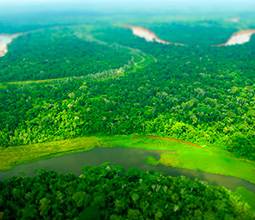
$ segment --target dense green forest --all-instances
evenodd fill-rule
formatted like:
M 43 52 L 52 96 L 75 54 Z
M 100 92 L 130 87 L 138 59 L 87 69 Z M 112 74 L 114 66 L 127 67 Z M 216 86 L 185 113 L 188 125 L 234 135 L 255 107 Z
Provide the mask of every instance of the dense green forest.
M 139 219 L 236 219 L 248 220 L 252 219 L 254 215 L 247 204 L 243 203 L 239 198 L 229 191 L 222 187 L 207 185 L 197 180 L 193 181 L 185 177 L 169 177 L 161 173 L 150 170 L 146 172 L 141 172 L 135 168 L 130 168 L 126 173 L 121 166 L 109 166 L 109 163 L 105 163 L 98 167 L 84 166 L 82 169 L 83 173 L 79 177 L 70 173 L 65 175 L 51 171 L 40 170 L 38 176 L 29 178 L 23 176 L 10 178 L 4 182 L 0 182 L 0 215 L 1 219 L 86 219 L 109 219 L 114 220 L 128 219 L 132 220 Z
M 254 178 L 249 178 L 254 173 L 255 151 L 255 35 L 247 44 L 222 47 L 214 46 L 226 42 L 234 32 L 247 29 L 255 29 L 254 12 L 236 9 L 227 13 L 201 9 L 187 12 L 185 7 L 179 12 L 175 8 L 155 12 L 156 9 L 142 10 L 136 5 L 134 11 L 128 7 L 114 13 L 114 8 L 87 9 L 61 10 L 62 6 L 54 6 L 48 11 L 44 8 L 35 10 L 30 4 L 25 14 L 18 7 L 11 12 L 3 10 L 0 16 L 0 34 L 20 34 L 8 46 L 8 51 L 0 60 L 0 169 L 10 169 L 20 164 L 92 149 L 96 146 L 103 147 L 120 147 L 148 149 L 165 152 L 159 154 L 159 158 L 148 156 L 144 163 L 177 167 L 237 177 L 254 183 Z M 125 172 L 123 168 L 106 163 L 98 167 L 84 166 L 79 177 L 71 173 L 66 175 L 53 171 L 40 170 L 32 177 L 21 175 L 0 182 L 0 219 L 136 219 L 254 219 L 254 193 L 239 186 L 234 193 L 221 186 L 213 186 L 198 180 L 193 181 L 185 177 L 170 177 L 151 170 L 142 173 L 136 168 L 132 168 Z M 186 46 L 148 42 L 144 39 L 133 35 L 127 24 L 144 27 L 154 32 L 160 38 L 166 41 L 181 43 Z M 241 22 L 231 22 L 229 18 L 239 17 Z M 235 175 L 236 171 L 245 175 Z M 207 178 L 204 172 L 202 178 Z
M 91 42 L 90 43 L 75 37 L 74 33 L 67 29 L 60 29 L 62 30 L 40 31 L 33 33 L 28 33 L 21 36 L 10 45 L 10 52 L 0 60 L 0 82 L 11 81 L 37 80 L 57 78 L 72 76 L 83 76 L 121 67 L 125 64 L 132 60 L 131 55 L 122 50 L 117 50 L 113 48 Z
M 213 47 L 204 43 L 198 47 L 193 44 L 189 45 L 193 38 L 179 37 L 179 42 L 189 44 L 184 47 L 147 42 L 143 39 L 131 35 L 131 31 L 118 27 L 106 27 L 90 31 L 94 38 L 103 41 L 105 45 L 90 42 L 80 39 L 73 35 L 75 29 L 71 27 L 59 30 L 43 31 L 22 35 L 9 46 L 10 52 L 0 59 L 2 87 L 0 91 L 1 109 L 0 126 L 1 146 L 5 146 L 33 143 L 70 138 L 86 135 L 97 134 L 107 135 L 144 133 L 171 136 L 201 144 L 212 144 L 217 145 L 244 158 L 255 159 L 255 138 L 254 119 L 255 115 L 254 88 L 254 80 L 255 38 L 253 37 L 250 43 L 228 47 Z M 124 75 L 101 80 L 96 77 L 92 79 L 71 78 L 60 81 L 29 84 L 25 83 L 11 84 L 6 81 L 60 78 L 71 76 L 84 76 L 109 69 L 119 68 L 132 59 L 132 55 L 118 45 L 142 51 L 154 57 L 155 61 L 147 63 L 141 68 L 136 68 L 136 60 L 133 61 L 133 67 L 126 71 Z M 212 37 L 207 27 L 197 26 L 194 32 L 196 44 L 202 39 L 207 39 Z M 212 43 L 222 43 L 223 39 L 229 37 L 229 32 L 222 33 L 222 28 L 214 28 L 215 39 Z M 168 29 L 168 25 L 162 23 L 162 32 Z M 177 23 L 170 26 L 176 25 L 175 29 L 182 30 Z M 195 34 L 199 28 L 199 35 Z

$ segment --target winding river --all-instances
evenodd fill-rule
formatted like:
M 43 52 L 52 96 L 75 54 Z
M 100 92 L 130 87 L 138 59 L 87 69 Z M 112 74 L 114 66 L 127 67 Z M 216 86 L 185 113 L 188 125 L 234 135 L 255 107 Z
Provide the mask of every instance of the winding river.
M 156 42 L 164 44 L 173 44 L 183 46 L 185 46 L 185 44 L 171 42 L 160 39 L 155 33 L 148 29 L 144 28 L 140 26 L 126 25 L 122 26 L 128 28 L 132 30 L 133 35 L 143 38 L 148 42 Z M 246 43 L 250 41 L 252 35 L 255 34 L 255 29 L 250 29 L 246 30 L 242 30 L 232 34 L 230 38 L 225 43 L 216 45 L 211 45 L 214 46 L 229 46 L 238 44 L 242 44 Z
M 175 176 L 179 176 L 183 175 L 193 180 L 197 178 L 202 181 L 208 182 L 208 184 L 225 186 L 227 188 L 234 191 L 237 187 L 242 186 L 255 193 L 255 184 L 250 183 L 250 182 L 233 177 L 213 174 L 208 173 L 199 171 L 185 169 L 179 168 L 167 167 L 162 165 L 154 166 L 146 164 L 146 159 L 148 156 L 152 156 L 159 160 L 160 155 L 163 151 L 148 150 L 133 148 L 122 148 L 118 147 L 108 148 L 103 148 L 97 147 L 92 150 L 85 152 L 68 155 L 60 157 L 43 160 L 32 163 L 20 165 L 9 171 L 0 171 L 0 181 L 11 177 L 12 176 L 17 176 L 20 172 L 24 171 L 26 175 L 30 177 L 36 175 L 32 173 L 36 169 L 43 169 L 50 170 L 54 169 L 58 172 L 65 174 L 69 172 L 79 175 L 81 174 L 81 167 L 85 165 L 97 166 L 104 162 L 111 162 L 112 165 L 120 165 L 127 170 L 131 167 L 137 167 L 139 170 L 144 171 L 151 169 L 155 170 L 153 171 L 163 172 L 167 175 Z

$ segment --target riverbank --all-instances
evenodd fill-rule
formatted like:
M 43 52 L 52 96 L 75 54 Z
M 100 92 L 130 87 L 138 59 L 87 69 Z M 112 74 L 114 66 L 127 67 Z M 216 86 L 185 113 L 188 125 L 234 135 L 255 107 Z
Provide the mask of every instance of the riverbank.
M 158 163 L 163 165 L 187 169 L 197 170 L 210 173 L 236 177 L 250 182 L 255 183 L 255 162 L 243 160 L 235 157 L 230 153 L 221 149 L 221 148 L 213 146 L 209 146 L 202 148 L 191 146 L 183 143 L 179 143 L 168 140 L 165 140 L 165 138 L 149 138 L 143 137 L 135 139 L 129 136 L 120 136 L 109 141 L 110 140 L 105 139 L 103 143 L 104 146 L 111 147 L 117 146 L 121 147 L 132 148 L 132 147 L 150 150 L 155 150 L 170 151 L 170 153 L 164 152 L 166 153 L 161 154 L 161 157 Z M 171 152 L 175 152 L 174 154 Z
M 101 217 L 93 215 L 90 219 L 105 219 L 119 219 L 118 216 L 124 217 L 130 219 L 167 219 L 171 216 L 183 219 L 187 216 L 196 218 L 199 216 L 207 216 L 211 219 L 249 219 L 253 219 L 255 214 L 252 208 L 234 192 L 227 190 L 221 186 L 213 186 L 197 179 L 193 180 L 186 177 L 175 177 L 166 175 L 158 172 L 154 172 L 150 169 L 141 170 L 139 165 L 141 158 L 145 154 L 140 155 L 140 152 L 148 154 L 146 150 L 121 148 L 97 148 L 87 152 L 60 157 L 61 161 L 54 158 L 48 160 L 44 160 L 39 163 L 29 164 L 32 170 L 39 166 L 47 170 L 33 171 L 33 174 L 37 173 L 36 178 L 25 176 L 13 178 L 6 180 L 0 184 L 1 203 L 4 208 L 0 214 L 5 219 L 25 219 L 29 218 L 33 219 L 39 216 L 49 219 L 55 219 L 56 216 L 62 219 L 88 219 L 84 216 L 89 216 L 93 210 L 101 211 Z M 105 160 L 104 155 L 108 155 L 108 161 L 117 156 L 112 157 L 112 152 L 116 150 L 115 154 L 122 156 L 122 162 L 126 162 L 126 155 L 133 151 L 131 155 L 136 157 L 136 161 L 127 161 L 128 165 L 136 166 L 127 170 L 121 165 L 112 166 L 109 162 L 99 164 L 101 166 L 91 166 L 87 163 L 87 159 L 93 162 L 93 158 L 100 156 Z M 61 168 L 66 168 L 67 173 L 57 171 L 58 169 L 47 172 L 48 168 L 54 168 L 62 161 Z M 70 167 L 73 156 L 73 168 L 81 170 L 79 175 L 75 174 Z M 138 214 L 123 216 L 135 207 Z M 253 201 L 252 194 L 242 193 L 248 200 Z M 115 218 L 110 217 L 109 210 L 120 215 L 111 215 Z M 148 207 L 152 207 L 154 211 L 148 214 Z M 160 215 L 155 214 L 158 210 L 166 213 Z M 81 160 L 83 166 L 79 166 L 76 159 Z M 86 212 L 82 211 L 82 217 L 80 214 L 82 210 L 87 210 Z M 217 214 L 212 215 L 211 210 Z M 67 213 L 62 211 L 67 209 Z M 10 188 L 14 190 L 5 190 Z M 21 213 L 20 210 L 26 210 Z M 121 160 L 118 156 L 117 160 Z
M 0 57 L 4 56 L 8 51 L 8 47 L 7 49 L 8 44 L 12 42 L 12 40 L 18 36 L 20 35 L 18 34 L 9 35 L 7 34 L 0 34 Z
M 59 154 L 51 154 L 51 159 L 43 158 L 35 162 L 24 164 L 17 166 L 10 171 L 0 172 L 0 181 L 8 179 L 12 176 L 19 176 L 25 174 L 26 177 L 31 177 L 36 176 L 34 170 L 38 170 L 42 169 L 49 170 L 55 169 L 58 172 L 65 174 L 72 173 L 79 176 L 83 173 L 79 168 L 85 165 L 98 166 L 106 161 L 114 165 L 119 165 L 123 167 L 127 170 L 132 167 L 136 167 L 141 171 L 153 170 L 156 172 L 164 172 L 166 175 L 174 177 L 179 176 L 186 176 L 195 182 L 196 179 L 204 183 L 211 185 L 223 186 L 232 191 L 236 196 L 241 197 L 242 201 L 246 201 L 255 211 L 254 197 L 255 199 L 255 189 L 254 184 L 234 177 L 214 174 L 203 172 L 196 170 L 178 168 L 165 166 L 157 164 L 157 159 L 158 161 L 163 153 L 172 153 L 174 152 L 155 150 L 149 150 L 131 147 L 101 147 L 94 147 L 91 144 L 95 139 L 91 142 L 89 142 L 88 138 L 81 138 L 75 141 L 75 142 L 69 150 L 75 146 L 82 144 L 86 152 L 72 153 L 66 149 L 66 151 Z M 70 141 L 63 141 L 66 146 L 71 145 Z M 151 164 L 149 159 L 155 160 L 156 164 Z M 102 140 L 97 142 L 98 145 L 102 144 Z M 108 141 L 116 141 L 116 139 L 108 139 Z
M 179 142 L 157 138 L 145 138 L 147 137 L 134 138 L 134 136 L 122 136 L 98 137 L 92 136 L 94 137 L 85 137 L 59 141 L 36 144 L 11 147 L 0 149 L 0 170 L 9 170 L 18 165 L 33 162 L 44 159 L 91 150 L 96 146 L 105 147 L 113 147 L 136 148 L 151 150 L 158 150 L 165 151 L 156 162 L 163 165 L 194 170 L 197 170 L 210 173 L 236 177 L 250 182 L 255 184 L 255 163 L 243 160 L 233 157 L 233 155 L 217 147 L 210 146 L 212 147 L 201 148 L 192 146 Z
M 155 42 L 164 44 L 169 45 L 167 44 L 172 44 L 181 46 L 185 46 L 184 44 L 180 43 L 166 41 L 159 38 L 155 33 L 150 30 L 140 26 L 126 25 L 120 25 L 126 28 L 128 28 L 132 30 L 132 34 L 139 37 L 143 38 L 148 42 Z
M 41 143 L 28 145 L 14 146 L 6 148 L 0 148 L 0 171 L 10 170 L 19 165 L 24 164 L 30 163 L 41 160 L 75 153 L 87 151 L 92 149 L 96 146 L 99 146 L 101 138 L 97 137 L 80 137 L 82 138 L 68 139 L 69 140 L 56 141 Z
M 255 29 L 251 29 L 253 30 L 245 30 L 239 31 L 233 34 L 228 40 L 228 41 L 222 44 L 216 45 L 217 46 L 229 46 L 238 44 L 242 44 L 246 43 L 250 41 L 252 35 L 255 34 Z

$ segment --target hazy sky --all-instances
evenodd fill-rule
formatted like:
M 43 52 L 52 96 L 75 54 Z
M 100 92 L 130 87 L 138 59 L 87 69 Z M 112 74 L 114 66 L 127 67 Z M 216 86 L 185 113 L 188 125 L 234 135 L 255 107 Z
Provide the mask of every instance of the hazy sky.
M 188 8 L 194 10 L 201 7 L 205 9 L 211 10 L 219 10 L 223 11 L 231 9 L 238 10 L 255 11 L 255 0 L 0 0 L 0 8 L 5 8 L 9 10 L 15 9 L 20 11 L 31 10 L 36 11 L 45 9 L 50 10 L 85 10 L 83 9 L 102 10 L 118 9 L 127 10 L 137 10 L 139 9 L 146 10 L 146 8 L 153 8 L 156 10 L 166 10 L 176 8 L 174 9 L 179 9 Z M 1 12 L 5 13 L 6 9 Z
M 51 4 L 68 4 L 72 5 L 79 4 L 97 4 L 104 5 L 115 4 L 119 5 L 128 4 L 143 4 L 143 2 L 145 6 L 147 4 L 164 5 L 166 4 L 171 5 L 183 5 L 181 4 L 190 5 L 195 5 L 199 4 L 204 5 L 236 5 L 255 5 L 255 0 L 0 0 L 0 5 L 25 5 L 29 3 L 31 5 L 42 5 Z
M 73 3 L 77 2 L 83 3 L 90 2 L 90 3 L 94 2 L 94 3 L 98 2 L 107 4 L 109 2 L 116 2 L 116 3 L 121 1 L 122 2 L 155 2 L 155 3 L 160 1 L 161 2 L 171 3 L 172 2 L 184 2 L 192 4 L 194 1 L 188 0 L 121 0 L 123 1 L 119 0 L 0 0 L 0 3 L 4 3 L 8 4 L 13 3 L 11 4 L 20 3 L 31 3 L 35 4 L 42 3 L 64 3 L 62 2 L 69 3 Z M 253 0 L 195 0 L 195 2 L 200 2 L 204 4 L 206 3 L 215 2 L 213 3 L 217 2 L 236 3 L 252 3 L 255 1 Z

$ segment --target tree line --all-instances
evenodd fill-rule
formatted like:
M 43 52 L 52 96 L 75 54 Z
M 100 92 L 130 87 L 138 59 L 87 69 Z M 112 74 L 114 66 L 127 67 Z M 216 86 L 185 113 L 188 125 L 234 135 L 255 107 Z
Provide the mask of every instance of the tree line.
M 138 219 L 238 219 L 249 220 L 253 218 L 254 214 L 249 206 L 232 193 L 223 187 L 208 185 L 197 180 L 193 181 L 185 177 L 170 177 L 162 173 L 151 171 L 141 172 L 136 168 L 130 168 L 127 172 L 120 166 L 111 166 L 107 162 L 98 167 L 83 166 L 82 170 L 83 172 L 79 177 L 71 173 L 65 175 L 52 171 L 39 170 L 37 176 L 28 178 L 24 176 L 13 177 L 0 183 L 0 219 L 89 219 L 93 220 L 102 219 L 120 220 L 125 219 L 129 219 L 133 220 Z

